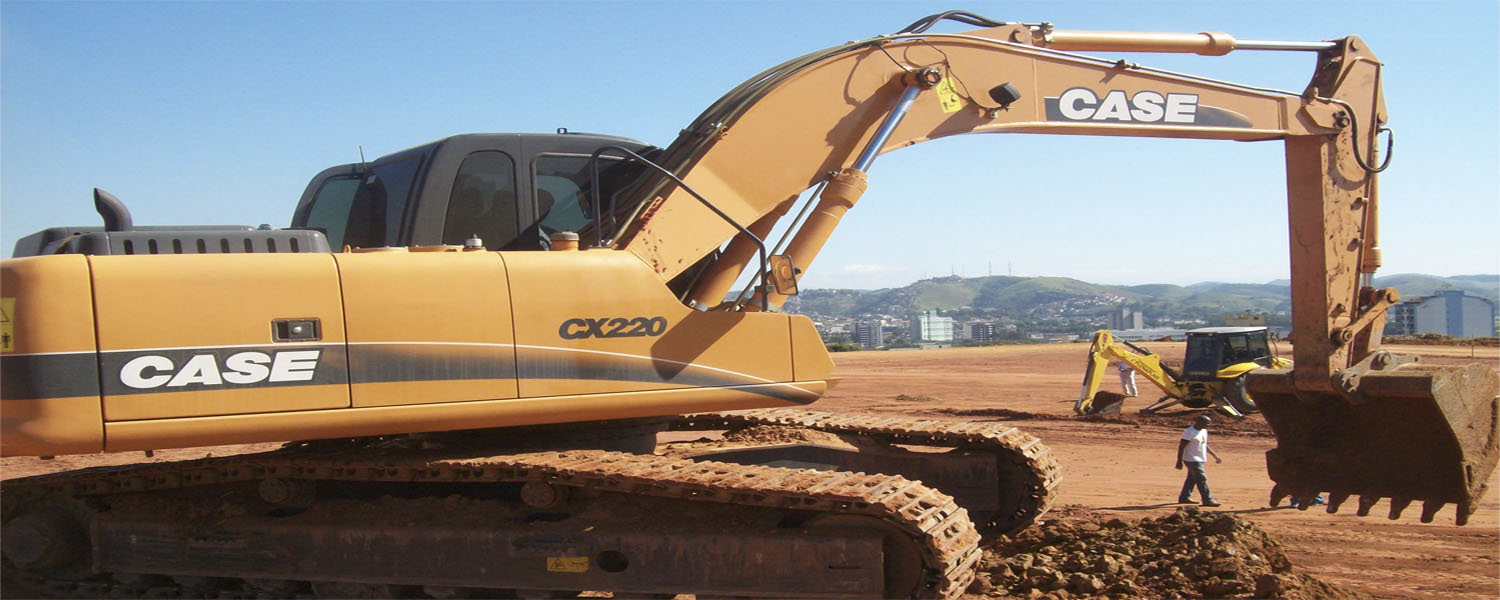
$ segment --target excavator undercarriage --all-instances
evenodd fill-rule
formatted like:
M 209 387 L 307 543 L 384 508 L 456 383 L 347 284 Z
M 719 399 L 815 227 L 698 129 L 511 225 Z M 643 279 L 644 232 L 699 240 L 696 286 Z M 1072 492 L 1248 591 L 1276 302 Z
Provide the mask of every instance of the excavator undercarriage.
M 889 465 L 880 472 L 765 466 L 789 455 L 735 456 L 739 464 L 704 460 L 713 456 L 660 456 L 593 450 L 503 451 L 483 441 L 508 439 L 509 430 L 299 442 L 272 452 L 121 468 L 101 468 L 7 481 L 4 488 L 6 563 L 13 579 L 50 594 L 73 596 L 131 595 L 314 594 L 320 597 L 378 596 L 487 597 L 601 590 L 619 593 L 839 598 L 881 597 L 957 597 L 972 578 L 980 537 L 965 503 L 907 475 L 886 449 L 864 459 L 866 465 Z M 765 425 L 802 427 L 852 436 L 868 448 L 923 444 L 927 452 L 910 452 L 904 469 L 925 478 L 944 471 L 965 475 L 942 482 L 987 489 L 959 491 L 984 515 L 980 525 L 988 531 L 1022 529 L 1050 507 L 1060 475 L 1047 447 L 1012 427 L 781 410 L 692 415 L 671 424 L 681 431 Z M 799 463 L 825 455 L 797 452 Z M 857 450 L 840 462 L 860 464 Z

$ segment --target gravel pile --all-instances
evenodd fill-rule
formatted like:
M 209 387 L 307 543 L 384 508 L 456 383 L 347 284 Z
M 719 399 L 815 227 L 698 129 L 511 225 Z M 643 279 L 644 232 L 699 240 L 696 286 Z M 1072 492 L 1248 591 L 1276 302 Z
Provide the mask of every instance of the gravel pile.
M 986 548 L 978 578 L 968 591 L 972 595 L 1006 598 L 1151 598 L 1174 599 L 1226 598 L 1264 598 L 1354 600 L 1362 596 L 1296 573 L 1280 545 L 1252 523 L 1224 513 L 1204 513 L 1196 507 L 1181 508 L 1172 515 L 1133 522 L 1099 516 L 1078 507 L 1064 507 L 1047 514 L 1046 521 L 1009 539 L 1001 538 Z

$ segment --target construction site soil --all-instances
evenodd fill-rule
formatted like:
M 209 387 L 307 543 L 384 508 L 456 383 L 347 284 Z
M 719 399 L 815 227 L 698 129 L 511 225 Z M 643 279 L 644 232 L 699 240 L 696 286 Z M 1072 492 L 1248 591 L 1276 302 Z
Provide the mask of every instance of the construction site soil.
M 1078 418 L 1072 413 L 1087 347 L 1081 343 L 834 354 L 838 387 L 811 408 L 828 411 L 1011 423 L 1044 440 L 1064 467 L 1059 503 L 1037 525 L 1010 538 L 988 539 L 979 575 L 966 597 L 1075 598 L 1086 597 L 1215 598 L 1219 597 L 1477 599 L 1500 598 L 1500 473 L 1491 474 L 1490 489 L 1466 527 L 1453 526 L 1453 508 L 1445 508 L 1433 523 L 1420 523 L 1415 508 L 1398 520 L 1355 516 L 1352 505 L 1337 513 L 1268 506 L 1270 485 L 1263 455 L 1276 444 L 1269 428 L 1258 414 L 1239 421 L 1218 417 L 1210 441 L 1224 461 L 1207 467 L 1208 477 L 1220 508 L 1183 507 L 1175 502 L 1184 474 L 1173 468 L 1178 438 L 1196 411 L 1170 409 L 1150 416 L 1135 412 L 1155 398 L 1148 384 L 1140 384 L 1147 397 L 1127 399 L 1122 414 Z M 276 443 L 156 452 L 150 459 L 139 453 L 0 460 L 0 479 L 85 467 L 183 459 L 272 449 Z M 1454 364 L 1481 362 L 1500 368 L 1500 348 L 1480 346 L 1397 345 L 1391 351 L 1421 355 L 1423 363 Z M 730 435 L 744 441 L 788 441 L 808 438 L 796 432 L 764 430 Z M 1145 344 L 1169 361 L 1180 361 L 1185 345 L 1177 341 Z M 662 442 L 700 440 L 702 432 L 663 433 Z M 1371 513 L 1386 513 L 1384 500 Z

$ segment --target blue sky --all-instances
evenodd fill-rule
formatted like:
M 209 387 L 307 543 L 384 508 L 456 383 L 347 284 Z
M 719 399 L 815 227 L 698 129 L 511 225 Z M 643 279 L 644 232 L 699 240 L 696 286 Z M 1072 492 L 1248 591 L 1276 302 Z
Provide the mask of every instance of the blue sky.
M 89 191 L 100 186 L 126 201 L 138 224 L 286 224 L 305 183 L 324 167 L 377 156 L 456 133 L 586 131 L 628 136 L 663 146 L 718 96 L 769 66 L 819 48 L 898 30 L 921 16 L 955 8 L 1009 21 L 1050 21 L 1061 29 L 1230 33 L 1240 39 L 1311 41 L 1360 34 L 1385 63 L 1385 91 L 1396 141 L 1394 165 L 1381 177 L 1383 274 L 1414 272 L 1448 275 L 1500 272 L 1494 243 L 1500 230 L 1499 3 L 1477 2 L 700 2 L 240 3 L 0 2 L 0 248 L 46 226 L 98 224 Z M 871 188 L 805 275 L 803 287 L 890 287 L 941 275 L 1047 275 L 1118 284 L 1270 281 L 1288 276 L 1286 214 L 1281 144 L 1018 135 L 953 137 L 884 155 L 871 168 Z M 1279 89 L 1301 91 L 1313 71 L 1311 54 L 1238 52 L 1225 57 L 1130 55 L 1134 63 Z

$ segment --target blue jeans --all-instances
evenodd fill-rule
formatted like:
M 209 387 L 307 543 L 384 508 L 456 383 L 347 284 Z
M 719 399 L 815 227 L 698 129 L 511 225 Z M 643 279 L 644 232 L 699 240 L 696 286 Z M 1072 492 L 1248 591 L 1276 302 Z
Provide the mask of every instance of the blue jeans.
M 1203 462 L 1184 461 L 1187 471 L 1187 476 L 1178 499 L 1187 502 L 1193 489 L 1195 485 L 1199 493 L 1201 502 L 1212 502 L 1213 498 L 1208 486 Z

